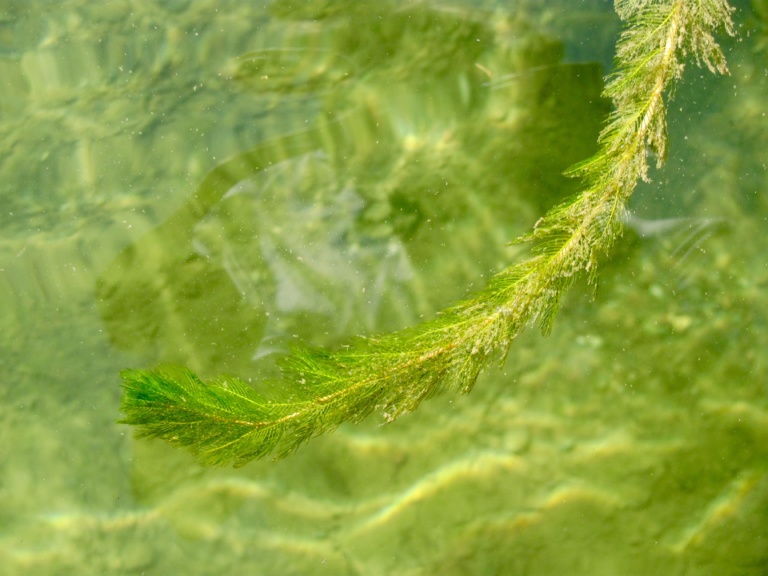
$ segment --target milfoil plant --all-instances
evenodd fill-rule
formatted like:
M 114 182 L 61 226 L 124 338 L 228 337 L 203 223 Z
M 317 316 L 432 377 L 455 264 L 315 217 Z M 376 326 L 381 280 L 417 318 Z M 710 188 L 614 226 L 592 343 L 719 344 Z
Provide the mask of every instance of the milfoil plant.
M 639 179 L 647 179 L 650 159 L 660 168 L 666 157 L 667 145 L 665 96 L 682 73 L 685 61 L 693 61 L 715 73 L 728 73 L 724 56 L 712 33 L 719 28 L 732 35 L 731 8 L 725 0 L 616 0 L 614 7 L 626 26 L 616 46 L 615 70 L 608 78 L 604 93 L 613 103 L 613 110 L 599 138 L 598 153 L 572 168 L 569 173 L 583 182 L 581 193 L 552 209 L 516 242 L 530 246 L 530 257 L 495 274 L 484 289 L 419 325 L 382 336 L 358 338 L 334 352 L 297 346 L 282 361 L 284 380 L 266 390 L 254 388 L 236 377 L 223 376 L 205 383 L 187 368 L 164 366 L 150 370 L 123 370 L 122 422 L 136 427 L 139 436 L 157 437 L 191 450 L 204 465 L 243 465 L 254 458 L 286 456 L 311 437 L 333 430 L 345 421 L 358 422 L 377 411 L 388 422 L 416 409 L 423 400 L 443 390 L 470 392 L 482 370 L 492 362 L 503 362 L 514 339 L 528 326 L 538 324 L 545 335 L 550 331 L 563 294 L 583 274 L 594 285 L 599 262 L 620 235 L 628 201 Z

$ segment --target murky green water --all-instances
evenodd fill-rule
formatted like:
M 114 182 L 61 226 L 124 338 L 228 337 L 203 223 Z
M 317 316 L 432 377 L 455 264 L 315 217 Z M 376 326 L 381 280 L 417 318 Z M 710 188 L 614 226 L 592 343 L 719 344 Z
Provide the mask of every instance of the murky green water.
M 573 289 L 548 339 L 531 330 L 515 343 L 503 369 L 490 369 L 469 397 L 441 396 L 389 426 L 374 418 L 313 441 L 285 461 L 253 463 L 240 470 L 203 470 L 187 455 L 158 442 L 136 441 L 118 419 L 119 369 L 175 361 L 209 376 L 226 371 L 255 379 L 274 374 L 276 358 L 296 339 L 332 348 L 352 336 L 398 329 L 433 315 L 518 256 L 506 242 L 527 230 L 548 207 L 577 189 L 560 172 L 591 153 L 607 106 L 598 98 L 619 23 L 603 2 L 347 2 L 342 0 L 37 2 L 0 3 L 0 367 L 0 574 L 267 574 L 761 575 L 768 573 L 768 173 L 766 2 L 740 5 L 741 40 L 725 42 L 733 76 L 714 79 L 690 65 L 670 108 L 671 157 L 666 168 L 636 192 L 636 219 L 604 268 L 596 301 L 583 285 Z

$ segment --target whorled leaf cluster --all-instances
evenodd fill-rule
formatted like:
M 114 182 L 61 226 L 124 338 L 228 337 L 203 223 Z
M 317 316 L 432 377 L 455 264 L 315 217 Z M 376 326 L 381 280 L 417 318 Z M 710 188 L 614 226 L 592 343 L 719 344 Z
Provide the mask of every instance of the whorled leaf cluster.
M 598 261 L 620 234 L 626 203 L 639 179 L 646 178 L 651 155 L 660 166 L 666 157 L 666 110 L 663 98 L 683 70 L 684 59 L 693 60 L 714 72 L 727 73 L 726 61 L 712 34 L 718 26 L 733 34 L 729 5 L 723 0 L 682 0 L 662 1 L 616 0 L 616 9 L 627 25 L 617 45 L 615 68 L 604 91 L 615 107 L 601 136 L 599 153 L 570 170 L 585 183 L 582 194 L 548 212 L 529 233 L 518 240 L 533 246 L 530 258 L 495 275 L 482 291 L 419 326 L 375 338 L 361 338 L 336 352 L 297 347 L 284 363 L 285 382 L 257 390 L 236 378 L 224 377 L 205 383 L 187 369 L 166 367 L 123 371 L 123 423 L 138 426 L 140 435 L 155 437 L 189 448 L 207 465 L 242 464 L 265 455 L 285 456 L 309 438 L 333 429 L 345 421 L 358 421 L 376 411 L 389 421 L 415 409 L 421 401 L 444 389 L 470 392 L 480 372 L 493 359 L 503 360 L 513 339 L 527 326 L 537 323 L 548 334 L 564 292 L 579 275 L 586 273 L 593 282 Z

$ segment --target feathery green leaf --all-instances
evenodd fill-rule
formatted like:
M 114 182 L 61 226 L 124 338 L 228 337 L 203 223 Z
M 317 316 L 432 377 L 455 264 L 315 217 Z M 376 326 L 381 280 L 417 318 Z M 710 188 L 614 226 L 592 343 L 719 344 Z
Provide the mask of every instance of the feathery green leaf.
M 731 9 L 725 0 L 616 0 L 616 11 L 627 23 L 616 49 L 616 70 L 609 78 L 604 94 L 613 100 L 614 110 L 599 138 L 599 153 L 571 169 L 570 174 L 584 180 L 583 193 L 548 212 L 520 242 L 532 243 L 532 257 L 495 275 L 482 291 L 419 326 L 375 338 L 362 338 L 335 352 L 298 347 L 284 360 L 285 382 L 258 390 L 235 378 L 223 377 L 206 384 L 186 368 L 123 371 L 123 422 L 138 427 L 141 435 L 155 437 L 189 448 L 205 464 L 220 465 L 232 462 L 237 466 L 266 455 L 284 456 L 312 437 L 332 430 L 345 421 L 357 422 L 376 411 L 389 421 L 414 410 L 425 399 L 444 389 L 468 393 L 490 360 L 503 361 L 513 340 L 527 325 L 538 324 L 545 335 L 551 330 L 562 296 L 579 275 L 586 273 L 594 283 L 598 262 L 620 234 L 626 203 L 640 178 L 647 179 L 650 152 L 660 167 L 667 155 L 666 112 L 663 96 L 682 72 L 685 56 L 715 72 L 727 73 L 726 61 L 712 34 L 717 26 L 732 34 Z

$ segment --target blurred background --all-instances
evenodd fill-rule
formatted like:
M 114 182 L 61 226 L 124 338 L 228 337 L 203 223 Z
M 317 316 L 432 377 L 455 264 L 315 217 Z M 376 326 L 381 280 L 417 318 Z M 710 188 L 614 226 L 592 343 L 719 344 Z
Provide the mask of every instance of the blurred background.
M 507 244 L 579 187 L 561 172 L 596 151 L 596 139 L 610 106 L 600 95 L 621 26 L 609 1 L 390 0 L 156 1 L 0 1 L 0 447 L 0 572 L 10 575 L 105 574 L 267 574 L 763 575 L 768 573 L 768 150 L 768 4 L 763 0 L 736 4 L 737 39 L 719 36 L 733 74 L 723 79 L 689 63 L 669 105 L 670 158 L 634 195 L 625 234 L 601 268 L 598 294 L 582 283 L 570 291 L 549 338 L 532 329 L 516 340 L 503 367 L 490 367 L 470 396 L 441 395 L 389 426 L 376 416 L 312 441 L 286 460 L 254 462 L 241 469 L 203 469 L 187 454 L 156 441 L 134 440 L 131 429 L 119 424 L 120 369 L 167 363 L 187 364 L 205 378 L 226 372 L 257 383 L 276 375 L 276 361 L 294 340 L 333 349 L 357 334 L 377 334 L 415 324 L 483 285 L 490 275 L 522 257 L 521 249 Z

